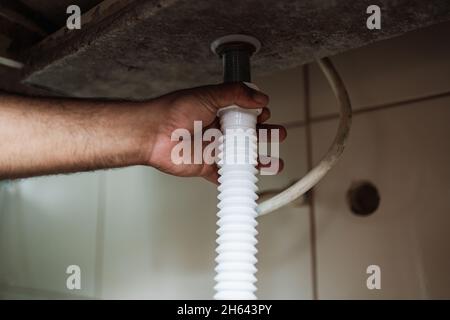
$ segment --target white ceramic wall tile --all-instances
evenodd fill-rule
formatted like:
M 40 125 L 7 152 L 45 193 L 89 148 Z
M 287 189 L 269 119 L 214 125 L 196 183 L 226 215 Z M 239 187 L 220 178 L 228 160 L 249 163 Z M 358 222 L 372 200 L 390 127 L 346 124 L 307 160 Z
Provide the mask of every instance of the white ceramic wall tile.
M 259 271 L 259 297 L 263 299 L 312 299 L 312 282 L 309 223 L 309 209 L 305 206 L 301 207 L 297 205 L 300 201 L 282 208 L 275 212 L 259 218 Z M 261 191 L 282 189 L 304 175 L 306 171 L 306 154 L 305 133 L 303 128 L 289 130 L 287 139 L 280 147 L 280 156 L 285 160 L 285 166 L 283 172 L 276 176 L 261 176 L 259 185 Z
M 450 41 L 445 41 L 450 31 L 450 21 L 417 31 L 413 31 L 402 36 L 372 44 L 365 47 L 353 50 L 334 56 L 332 60 L 346 84 L 355 109 L 375 105 L 449 91 L 450 75 Z M 313 117 L 337 113 L 336 101 L 323 75 L 315 64 L 311 64 L 310 72 L 312 93 L 311 98 L 313 107 L 311 113 Z
M 264 77 L 256 78 L 254 81 L 260 88 L 264 92 L 270 96 L 270 100 L 269 107 L 272 111 L 270 122 L 275 123 L 283 123 L 295 121 L 300 121 L 304 119 L 303 100 L 303 90 L 304 86 L 303 81 L 302 68 L 294 68 L 292 69 L 278 72 Z
M 0 215 L 0 291 L 17 292 L 22 296 L 45 298 L 52 297 L 67 297 L 71 295 L 89 297 L 94 295 L 94 273 L 95 239 L 97 212 L 97 174 L 76 174 L 67 176 L 59 176 L 29 179 L 14 183 L 12 188 L 2 188 L 1 192 Z M 73 264 L 80 265 L 82 274 L 81 282 L 82 290 L 70 291 L 66 288 L 66 268 Z
M 450 178 L 450 147 L 448 140 L 450 133 L 450 99 L 446 98 L 394 109 L 383 110 L 356 116 L 348 145 L 340 162 L 316 188 L 316 210 L 318 226 L 317 236 L 318 250 L 319 297 L 323 299 L 330 298 L 401 298 L 450 298 L 450 278 L 447 273 L 450 268 L 450 200 L 449 182 Z M 351 213 L 346 202 L 346 193 L 352 182 L 366 179 L 377 185 L 381 198 L 380 208 L 372 215 L 367 217 L 358 217 Z M 313 141 L 315 162 L 324 153 L 334 134 L 337 124 L 334 120 L 313 125 Z M 381 290 L 368 290 L 366 286 L 366 267 L 373 264 L 380 265 L 382 274 Z
M 102 298 L 146 298 L 150 299 L 183 298 L 190 299 L 211 297 L 213 293 L 216 198 L 216 189 L 214 185 L 198 178 L 177 178 L 162 174 L 153 169 L 140 167 L 126 169 L 109 172 L 107 176 L 105 230 L 105 241 L 102 284 Z

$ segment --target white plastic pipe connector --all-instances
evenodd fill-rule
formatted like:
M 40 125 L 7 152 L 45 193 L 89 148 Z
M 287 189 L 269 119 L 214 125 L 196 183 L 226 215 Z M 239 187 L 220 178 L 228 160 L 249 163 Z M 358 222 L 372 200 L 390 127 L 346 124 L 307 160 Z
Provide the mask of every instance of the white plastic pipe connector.
M 243 109 L 237 106 L 232 106 L 219 110 L 222 134 L 218 158 L 219 172 L 218 219 L 217 258 L 215 294 L 214 298 L 221 300 L 240 299 L 247 300 L 256 299 L 256 270 L 257 219 L 257 188 L 256 184 L 257 180 L 257 136 L 256 129 L 257 117 L 260 110 Z

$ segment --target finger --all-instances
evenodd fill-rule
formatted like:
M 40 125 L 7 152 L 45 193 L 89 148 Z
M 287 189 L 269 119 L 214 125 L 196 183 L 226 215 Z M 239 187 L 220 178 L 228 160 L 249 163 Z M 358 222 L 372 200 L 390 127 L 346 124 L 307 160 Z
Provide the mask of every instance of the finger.
M 215 119 L 210 124 L 203 128 L 203 131 L 207 131 L 205 130 L 212 128 L 220 129 L 220 119 L 217 117 L 215 117 Z
M 251 109 L 260 108 L 267 106 L 269 99 L 267 95 L 259 91 L 253 89 L 241 82 L 237 82 L 235 83 L 228 83 L 203 87 L 203 88 L 211 103 L 211 106 L 218 109 L 232 105 L 237 105 L 243 108 L 247 108 Z
M 218 178 L 219 180 L 219 175 L 217 169 L 218 168 L 214 165 L 215 166 L 208 166 L 211 168 L 203 175 L 203 179 L 204 178 L 209 181 L 217 185 L 219 185 Z
M 262 110 L 261 114 L 258 117 L 257 122 L 259 123 L 263 123 L 269 119 L 270 119 L 271 115 L 270 109 L 267 108 L 267 107 L 263 107 Z M 208 126 L 204 127 L 204 130 L 211 128 L 220 128 L 220 121 L 219 117 L 216 117 Z
M 286 139 L 287 135 L 287 131 L 285 127 L 281 125 L 269 124 L 258 124 L 257 127 L 258 136 L 258 140 L 264 142 L 271 142 L 272 134 L 271 135 L 271 130 L 278 130 L 278 135 L 279 141 L 277 142 L 282 142 Z M 266 137 L 265 136 L 263 140 L 261 136 L 260 138 L 260 133 L 261 133 L 259 129 L 264 129 L 268 131 Z M 262 141 L 265 140 L 267 141 Z
M 264 108 L 263 108 L 261 113 L 258 117 L 257 121 L 258 123 L 262 123 L 266 121 L 270 118 L 271 114 L 270 110 L 266 107 Z
M 260 156 L 259 155 L 257 168 L 265 171 L 267 175 L 274 175 L 280 173 L 284 168 L 284 161 L 280 158 L 270 157 L 264 156 Z
M 212 174 L 204 177 L 203 178 L 212 183 L 216 185 L 219 185 L 218 178 L 219 178 L 218 174 Z

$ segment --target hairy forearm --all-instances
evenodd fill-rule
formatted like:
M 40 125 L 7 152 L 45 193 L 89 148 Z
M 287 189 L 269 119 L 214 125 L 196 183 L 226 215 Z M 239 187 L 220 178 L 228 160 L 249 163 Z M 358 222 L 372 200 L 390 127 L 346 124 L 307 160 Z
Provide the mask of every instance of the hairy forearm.
M 0 179 L 9 179 L 59 173 L 65 173 L 143 164 L 147 150 L 142 149 L 143 142 L 150 146 L 156 129 L 151 127 L 158 122 L 150 116 L 152 107 L 151 103 L 109 102 L 62 99 L 36 99 L 4 94 L 0 93 Z
M 226 83 L 176 91 L 145 102 L 124 102 L 60 99 L 30 98 L 5 94 L 0 92 L 0 180 L 61 173 L 66 173 L 138 165 L 147 165 L 173 175 L 182 176 L 200 176 L 216 183 L 218 177 L 216 165 L 191 163 L 175 164 L 172 160 L 173 147 L 180 142 L 171 140 L 173 132 L 181 128 L 195 135 L 195 121 L 201 121 L 205 128 L 218 128 L 217 110 L 232 105 L 238 105 L 244 108 L 259 109 L 267 105 L 268 97 L 262 93 L 254 90 L 241 83 Z M 264 108 L 258 120 L 263 123 L 271 114 Z

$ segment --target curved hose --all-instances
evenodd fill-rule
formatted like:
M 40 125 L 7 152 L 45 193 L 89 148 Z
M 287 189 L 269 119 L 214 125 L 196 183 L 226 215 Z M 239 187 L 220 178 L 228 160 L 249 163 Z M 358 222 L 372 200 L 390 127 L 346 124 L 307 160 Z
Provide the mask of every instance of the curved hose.
M 276 210 L 293 201 L 301 196 L 319 182 L 336 163 L 344 150 L 351 126 L 352 112 L 350 100 L 347 91 L 343 82 L 329 58 L 324 58 L 316 61 L 328 81 L 337 99 L 340 109 L 340 121 L 337 133 L 331 146 L 321 161 L 301 179 L 290 187 L 273 197 L 263 202 L 257 207 L 258 215 L 261 216 Z

